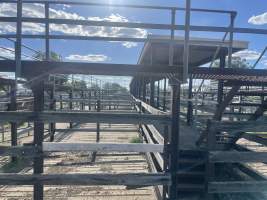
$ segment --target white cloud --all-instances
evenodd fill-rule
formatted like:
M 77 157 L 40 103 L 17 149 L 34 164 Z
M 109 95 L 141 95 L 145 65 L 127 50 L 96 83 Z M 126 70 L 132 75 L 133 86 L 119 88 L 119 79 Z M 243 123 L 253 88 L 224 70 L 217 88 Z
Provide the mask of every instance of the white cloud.
M 103 62 L 111 59 L 107 56 L 102 54 L 92 54 L 84 55 L 72 54 L 74 55 L 70 55 L 65 58 L 68 60 L 75 61 L 92 62 Z
M 138 46 L 137 45 L 137 43 L 133 42 L 123 42 L 125 43 L 121 44 L 127 48 L 130 48 Z
M 70 6 L 72 5 L 64 4 L 63 4 L 62 7 L 63 10 L 65 10 L 72 7 Z
M 1 60 L 6 58 L 9 59 L 13 59 L 14 61 L 15 57 L 15 49 L 10 47 L 2 46 L 0 46 L 0 58 Z M 27 54 L 22 54 L 22 59 L 26 60 L 30 60 L 35 59 L 31 56 L 33 55 Z
M 1 57 L 2 57 L 10 59 L 14 59 L 14 48 L 6 47 L 2 47 L 4 48 L 0 48 L 0 55 L 0 59 L 4 59 L 2 58 Z
M 134 37 L 143 38 L 147 36 L 147 31 L 143 29 L 138 28 L 134 28 L 112 27 L 106 27 L 86 26 L 78 25 L 54 24 L 50 24 L 50 31 L 53 33 L 74 35 L 85 36 L 90 36 L 113 37 Z M 53 18 L 69 19 L 78 20 L 93 20 L 98 21 L 121 22 L 128 22 L 129 20 L 125 17 L 118 14 L 112 14 L 108 16 L 104 17 L 85 17 L 73 12 L 68 12 L 64 10 L 61 10 L 50 8 L 50 17 Z M 40 17 L 44 17 L 44 6 L 41 4 L 25 4 L 23 7 L 23 16 L 28 17 L 34 17 L 38 18 Z M 44 32 L 44 27 L 42 24 L 30 23 L 23 23 L 23 34 L 24 32 L 35 34 Z M 16 16 L 16 8 L 14 4 L 2 3 L 0 6 L 0 10 L 1 16 Z M 0 26 L 0 33 L 8 33 L 15 32 L 16 28 L 14 23 L 6 23 L 5 25 L 1 23 Z M 133 42 L 121 42 L 121 44 L 127 48 L 137 47 L 137 44 Z
M 249 61 L 257 60 L 259 57 L 261 53 L 258 52 L 253 50 L 245 50 L 238 52 L 234 54 L 232 54 L 236 57 L 242 57 L 240 58 L 245 59 Z
M 252 16 L 248 21 L 248 23 L 255 25 L 262 25 L 267 24 L 267 12 L 264 13 L 256 16 Z
M 267 66 L 267 60 L 264 60 L 261 62 L 266 69 Z

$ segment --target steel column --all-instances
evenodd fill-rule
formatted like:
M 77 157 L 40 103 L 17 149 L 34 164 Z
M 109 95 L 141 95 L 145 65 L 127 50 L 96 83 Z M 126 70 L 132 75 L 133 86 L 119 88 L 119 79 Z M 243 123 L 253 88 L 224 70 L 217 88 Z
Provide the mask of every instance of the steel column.
M 46 60 L 50 60 L 50 50 L 49 35 L 49 31 L 50 33 L 49 28 L 49 4 L 47 1 L 45 4 L 45 20 L 46 18 L 45 27 L 45 58 Z
M 33 86 L 34 102 L 34 111 L 37 112 L 42 112 L 44 109 L 44 83 L 43 81 L 33 82 Z M 39 121 L 35 121 L 34 124 L 34 145 L 42 149 L 42 145 L 44 134 L 44 123 Z M 43 173 L 43 167 L 44 161 L 42 156 L 38 157 L 34 158 L 33 168 L 34 174 L 39 174 Z M 43 198 L 43 185 L 39 183 L 35 183 L 37 184 L 34 184 L 34 200 L 42 200 Z
M 233 32 L 234 27 L 234 23 L 236 15 L 235 13 L 232 13 L 230 17 L 231 17 L 230 21 L 230 25 L 229 29 L 230 27 L 229 41 L 228 56 L 228 68 L 231 68 L 232 66 L 232 61 L 233 47 L 234 31 Z
M 151 77 L 150 86 L 150 105 L 154 107 L 155 105 L 155 98 L 154 100 L 155 96 L 155 82 Z
M 161 107 L 160 106 L 160 81 L 159 79 L 157 86 L 157 108 Z
M 143 81 L 142 86 L 143 86 L 142 89 L 142 99 L 145 103 L 146 101 L 146 84 L 145 77 L 143 77 L 142 83 Z
M 70 111 L 72 111 L 73 107 L 72 98 L 73 100 L 73 91 L 70 91 L 69 96 L 69 101 L 70 99 L 69 106 Z M 73 124 L 71 121 L 69 124 L 70 129 L 71 128 L 73 128 Z
M 163 95 L 163 111 L 166 111 L 166 94 L 167 84 L 167 80 L 168 79 L 164 78 L 164 82 Z
M 55 110 L 56 107 L 55 94 L 54 95 L 55 91 L 54 84 L 53 87 L 50 92 L 51 92 L 50 95 L 50 102 L 49 109 L 51 110 Z M 50 138 L 50 142 L 53 142 L 54 140 L 54 136 L 56 127 L 56 123 L 50 123 L 49 126 Z M 54 78 L 55 80 L 55 77 Z
M 187 125 L 189 126 L 193 124 L 193 108 L 192 101 L 191 101 L 193 97 L 192 90 L 193 85 L 193 81 L 192 74 L 190 74 L 189 81 L 188 97 L 189 101 L 188 100 L 187 113 Z
M 184 45 L 183 62 L 183 81 L 186 82 L 188 77 L 189 59 L 189 51 L 190 45 L 189 47 L 190 31 L 190 18 L 191 0 L 186 0 L 186 8 L 185 25 L 185 31 L 184 36 L 185 34 Z
M 206 156 L 207 156 L 206 160 L 205 175 L 205 180 L 206 194 L 205 199 L 209 200 L 213 200 L 214 196 L 213 194 L 209 194 L 208 191 L 208 183 L 212 181 L 213 181 L 215 174 L 215 164 L 209 161 L 209 152 L 214 150 L 216 146 L 216 132 L 214 132 L 211 128 L 211 120 L 208 120 L 207 125 L 207 151 L 208 149 Z
M 223 92 L 224 86 L 224 82 L 223 80 L 219 80 L 218 83 L 218 89 L 217 98 L 218 106 L 222 103 L 223 99 Z M 225 68 L 225 64 L 226 56 L 223 54 L 221 54 L 220 57 L 220 69 L 224 69 Z
M 17 3 L 17 12 L 16 29 L 16 35 L 15 50 L 16 68 L 16 72 L 15 77 L 17 81 L 17 78 L 21 76 L 21 54 L 22 48 L 21 50 L 22 42 L 22 0 L 18 0 Z
M 141 77 L 139 78 L 138 79 L 138 98 L 141 99 L 142 89 L 142 82 L 143 84 L 142 79 Z
M 96 142 L 99 143 L 100 141 L 100 124 L 98 121 L 96 124 Z M 101 104 L 100 100 L 97 100 L 97 112 L 100 112 L 101 110 Z M 96 158 L 96 156 L 97 152 L 93 152 L 92 155 L 92 157 L 91 162 L 95 162 Z
M 179 136 L 180 122 L 179 124 L 180 116 L 180 90 L 181 88 L 180 83 L 176 82 L 174 84 L 173 80 L 171 84 L 172 92 L 172 96 L 171 113 L 172 121 L 171 125 L 170 144 L 170 162 L 169 166 L 170 166 L 171 179 L 172 183 L 169 189 L 169 199 L 174 200 L 178 198 L 177 192 L 178 184 L 178 179 L 177 172 L 178 168 L 179 148 Z
M 11 111 L 15 111 L 17 110 L 17 106 L 16 89 L 16 85 L 15 83 L 10 85 L 10 105 L 8 110 Z M 11 146 L 17 146 L 17 124 L 16 122 L 12 122 L 10 123 L 11 127 Z M 12 162 L 15 162 L 17 159 L 17 157 L 13 157 L 11 158 Z

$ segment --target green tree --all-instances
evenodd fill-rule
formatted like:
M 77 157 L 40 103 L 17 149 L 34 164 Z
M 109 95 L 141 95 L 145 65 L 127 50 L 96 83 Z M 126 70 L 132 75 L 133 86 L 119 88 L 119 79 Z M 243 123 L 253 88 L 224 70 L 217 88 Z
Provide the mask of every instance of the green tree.
M 249 68 L 251 67 L 249 63 L 248 63 L 246 59 L 240 57 L 234 56 L 232 58 L 232 64 L 231 68 L 243 68 L 241 69 Z M 219 61 L 215 61 L 212 67 L 217 68 L 219 68 L 220 63 Z M 228 67 L 228 59 L 226 59 L 226 66 L 224 67 Z
M 74 80 L 73 85 L 75 88 L 86 89 L 87 89 L 87 85 L 85 81 L 83 80 Z
M 7 91 L 8 90 L 4 87 L 6 86 L 0 85 L 0 93 L 4 92 L 5 94 Z
M 88 87 L 89 89 L 94 90 L 100 90 L 100 88 L 97 84 L 93 83 L 89 86 L 91 87 Z
M 110 83 L 108 82 L 104 84 L 103 87 L 104 90 L 112 90 L 112 93 L 124 93 L 128 92 L 127 88 L 124 87 L 117 83 Z
M 251 68 L 250 64 L 248 63 L 246 59 L 240 57 L 234 56 L 232 58 L 232 64 L 231 68 L 240 68 L 242 69 Z M 216 88 L 217 86 L 217 80 L 210 80 L 210 84 L 211 86 Z M 217 68 L 219 68 L 220 64 L 219 60 L 215 61 L 212 67 Z M 228 67 L 228 59 L 226 59 L 226 66 L 224 67 Z
M 50 51 L 49 59 L 52 61 L 62 61 L 62 57 L 58 54 L 56 52 Z M 39 60 L 45 60 L 46 58 L 45 53 L 41 51 L 37 52 L 34 56 L 34 58 L 38 59 Z
M 57 75 L 53 78 L 55 78 L 55 84 L 59 85 L 63 85 L 67 83 L 68 81 L 68 75 L 60 74 L 62 75 Z M 54 61 L 61 62 L 62 60 L 62 59 L 61 55 L 57 54 L 56 52 L 50 51 L 50 53 L 49 57 L 50 61 Z M 34 56 L 34 58 L 35 58 L 39 60 L 45 60 L 46 58 L 45 53 L 41 51 L 37 52 Z

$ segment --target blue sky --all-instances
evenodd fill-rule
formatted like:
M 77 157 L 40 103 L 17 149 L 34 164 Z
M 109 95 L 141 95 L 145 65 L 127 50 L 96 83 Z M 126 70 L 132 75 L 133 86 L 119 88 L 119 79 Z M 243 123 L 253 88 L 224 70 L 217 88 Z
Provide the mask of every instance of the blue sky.
M 74 41 L 58 40 L 51 42 L 51 50 L 60 54 L 65 60 L 72 61 L 97 62 L 120 63 L 127 63 L 136 64 L 143 45 L 142 43 L 99 42 L 87 41 Z M 170 13 L 166 11 L 118 8 L 112 8 L 69 6 L 56 5 L 50 8 L 50 16 L 61 18 L 102 20 L 113 21 L 125 21 L 136 22 L 163 23 L 165 24 L 170 22 Z M 204 8 L 230 10 L 234 10 L 238 12 L 236 23 L 236 27 L 246 27 L 267 29 L 267 3 L 262 0 L 255 0 L 251 1 L 247 0 L 192 0 L 192 8 Z M 146 37 L 147 33 L 154 34 L 170 34 L 166 31 L 145 30 L 141 29 L 126 30 L 122 28 L 112 29 L 108 28 L 104 29 L 100 27 L 96 28 L 68 27 L 58 27 L 54 26 L 52 34 L 71 34 L 69 33 L 105 36 L 131 36 Z M 252 62 L 254 61 L 267 44 L 266 36 L 241 34 L 235 34 L 235 39 L 246 40 L 250 42 L 249 49 L 241 54 L 245 58 Z M 191 24 L 196 25 L 208 25 L 227 26 L 229 23 L 229 17 L 224 14 L 192 13 Z M 140 4 L 183 7 L 185 3 L 184 0 L 162 0 L 152 1 L 130 0 L 126 1 L 118 0 L 109 0 L 106 2 L 114 3 Z M 42 17 L 44 13 L 43 7 L 39 5 L 28 4 L 24 6 L 24 16 Z M 37 50 L 44 51 L 44 40 L 23 40 L 23 43 Z M 0 4 L 0 16 L 14 16 L 15 9 L 9 4 Z M 38 34 L 42 33 L 43 29 L 42 25 L 23 24 L 27 33 Z M 191 33 L 192 36 L 207 37 L 211 37 L 219 39 L 223 38 L 223 33 L 216 34 L 208 33 Z M 14 24 L 6 24 L 0 23 L 0 33 L 10 32 L 14 31 Z M 0 46 L 4 47 L 13 48 L 13 43 L 0 38 Z M 179 12 L 175 20 L 181 25 L 184 21 L 184 12 Z M 259 68 L 267 67 L 267 58 L 264 58 Z M 0 55 L 9 56 L 10 52 L 0 50 Z M 23 52 L 28 55 L 33 53 L 24 49 Z

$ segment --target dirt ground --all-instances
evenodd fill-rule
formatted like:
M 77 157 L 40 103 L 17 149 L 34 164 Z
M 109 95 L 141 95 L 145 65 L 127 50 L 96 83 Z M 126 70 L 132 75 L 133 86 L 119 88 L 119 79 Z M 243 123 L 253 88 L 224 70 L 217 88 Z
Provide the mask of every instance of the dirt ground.
M 121 153 L 111 152 L 97 152 L 96 161 L 95 163 L 91 163 L 91 152 L 80 152 L 78 153 L 50 153 L 46 159 L 45 157 L 44 169 L 44 173 L 54 174 L 55 173 L 129 173 L 148 172 L 148 167 L 144 155 L 137 153 L 129 153 L 125 152 Z M 153 187 L 149 187 L 129 190 L 124 186 L 44 186 L 44 199 L 49 200 L 55 199 L 66 200 L 125 200 L 150 200 L 155 199 Z M 134 138 L 138 137 L 137 126 L 133 125 L 115 125 L 101 124 L 100 142 L 121 143 L 129 143 Z M 0 200 L 27 200 L 32 199 L 33 187 L 31 186 L 2 186 L 0 189 Z M 87 132 L 77 132 L 70 131 L 63 133 L 56 134 L 55 141 L 60 142 L 95 142 L 96 134 L 94 130 Z M 20 173 L 32 173 L 32 168 L 30 165 L 20 170 Z M 83 124 L 80 128 L 88 128 L 92 129 L 96 127 L 96 124 Z M 66 124 L 57 124 L 57 128 L 66 128 Z M 7 156 L 0 161 L 4 165 L 8 160 Z M 29 137 L 25 137 L 21 142 L 30 141 Z

